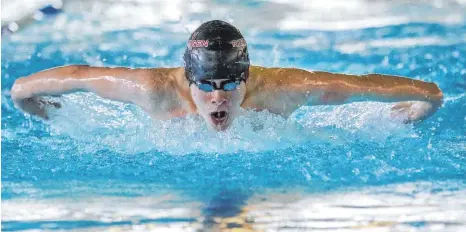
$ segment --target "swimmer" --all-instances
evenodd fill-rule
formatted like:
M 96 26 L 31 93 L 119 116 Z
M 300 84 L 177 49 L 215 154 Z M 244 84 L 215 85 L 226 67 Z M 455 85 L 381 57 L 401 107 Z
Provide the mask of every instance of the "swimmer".
M 142 69 L 94 67 L 83 65 L 64 66 L 42 71 L 16 80 L 11 91 L 11 97 L 17 107 L 30 114 L 49 119 L 47 108 L 61 108 L 61 103 L 44 99 L 44 95 L 55 96 L 80 91 L 92 92 L 101 97 L 137 105 L 155 119 L 166 119 L 194 114 L 201 115 L 210 128 L 219 131 L 226 130 L 239 114 L 241 108 L 259 111 L 265 110 L 286 117 L 302 105 L 332 105 L 363 101 L 398 102 L 392 108 L 392 114 L 396 117 L 401 117 L 405 123 L 417 122 L 434 114 L 443 103 L 443 93 L 436 84 L 397 76 L 373 74 L 359 76 L 315 71 L 308 71 L 296 68 L 273 68 L 250 65 L 247 43 L 238 29 L 228 23 L 218 20 L 204 22 L 190 35 L 184 54 L 184 67 Z

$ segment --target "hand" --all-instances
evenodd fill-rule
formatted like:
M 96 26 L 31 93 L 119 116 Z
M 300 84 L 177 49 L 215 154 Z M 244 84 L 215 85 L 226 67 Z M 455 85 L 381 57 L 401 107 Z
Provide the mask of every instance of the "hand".
M 440 104 L 436 104 L 431 102 L 421 101 L 408 101 L 404 102 L 401 102 L 394 105 L 391 110 L 391 117 L 397 119 L 401 119 L 405 123 L 411 123 L 426 119 L 434 113 L 440 106 Z
M 47 110 L 52 107 L 56 109 L 57 109 L 61 108 L 61 104 L 58 102 L 53 101 L 45 99 L 41 97 L 29 97 L 31 98 L 26 98 L 21 100 L 17 102 L 15 102 L 22 110 L 33 115 L 36 115 L 48 121 L 49 117 Z

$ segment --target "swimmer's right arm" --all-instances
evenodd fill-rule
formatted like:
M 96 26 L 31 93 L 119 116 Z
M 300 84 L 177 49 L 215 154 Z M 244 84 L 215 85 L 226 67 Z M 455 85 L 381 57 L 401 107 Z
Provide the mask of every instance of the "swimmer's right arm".
M 54 96 L 81 91 L 92 92 L 102 97 L 113 100 L 129 103 L 133 103 L 145 108 L 146 101 L 153 90 L 152 86 L 158 84 L 153 80 L 159 71 L 152 69 L 107 68 L 101 67 L 92 67 L 84 65 L 71 65 L 45 70 L 16 80 L 11 91 L 11 96 L 16 106 L 28 113 L 47 119 L 46 107 L 60 107 L 59 103 L 44 100 L 43 96 Z

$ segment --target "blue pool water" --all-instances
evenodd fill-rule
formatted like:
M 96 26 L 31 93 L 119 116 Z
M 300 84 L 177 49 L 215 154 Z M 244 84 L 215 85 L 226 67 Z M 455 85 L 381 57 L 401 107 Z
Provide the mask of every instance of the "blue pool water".
M 71 3 L 63 14 L 37 22 L 13 35 L 2 38 L 2 159 L 2 230 L 62 230 L 85 231 L 128 230 L 155 231 L 160 229 L 214 231 L 241 228 L 247 231 L 305 230 L 460 231 L 466 227 L 466 27 L 465 5 L 438 6 L 428 1 L 420 5 L 357 1 L 335 4 L 336 9 L 345 13 L 329 16 L 324 5 L 316 4 L 301 11 L 299 3 L 274 1 L 242 5 L 220 1 L 209 11 L 196 3 L 190 11 L 174 3 L 174 9 L 150 5 L 126 5 L 122 3 Z M 252 64 L 266 66 L 278 66 L 356 74 L 381 73 L 406 76 L 438 84 L 445 94 L 445 105 L 431 118 L 415 125 L 405 125 L 389 119 L 391 103 L 364 102 L 337 106 L 302 107 L 287 119 L 264 112 L 245 112 L 226 133 L 210 132 L 199 117 L 163 121 L 153 121 L 135 106 L 109 101 L 88 93 L 76 93 L 57 98 L 64 108 L 52 113 L 51 121 L 42 121 L 24 114 L 14 107 L 9 92 L 16 78 L 41 70 L 67 64 L 81 64 L 136 67 L 173 67 L 182 65 L 181 56 L 190 30 L 211 17 L 227 20 L 239 27 L 248 42 Z M 264 17 L 255 19 L 251 15 L 257 11 Z M 94 13 L 102 8 L 110 9 L 104 14 Z M 169 14 L 174 14 L 173 18 L 159 20 Z M 149 16 L 153 10 L 162 14 Z

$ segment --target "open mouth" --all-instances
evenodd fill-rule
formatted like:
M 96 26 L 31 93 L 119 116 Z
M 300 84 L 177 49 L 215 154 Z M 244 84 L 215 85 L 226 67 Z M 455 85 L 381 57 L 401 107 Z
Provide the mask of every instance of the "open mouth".
M 225 111 L 220 111 L 216 112 L 210 113 L 212 114 L 210 115 L 216 119 L 220 120 L 225 118 L 227 116 L 227 112 Z
M 217 112 L 212 112 L 210 115 L 213 121 L 216 125 L 223 124 L 227 121 L 228 117 L 228 112 L 224 111 L 215 111 Z

